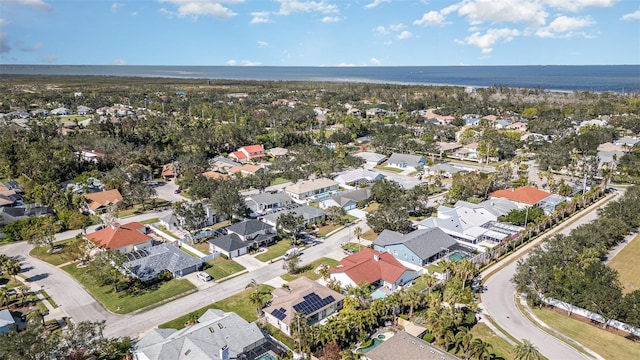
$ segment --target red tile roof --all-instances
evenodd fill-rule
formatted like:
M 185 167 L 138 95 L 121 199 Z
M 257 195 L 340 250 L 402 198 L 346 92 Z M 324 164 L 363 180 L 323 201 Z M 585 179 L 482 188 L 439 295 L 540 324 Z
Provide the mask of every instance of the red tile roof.
M 163 169 L 161 175 L 164 176 L 170 177 L 175 176 L 173 163 L 170 163 L 163 165 Z
M 241 151 L 236 151 L 231 153 L 236 159 L 245 159 L 246 157 L 246 155 Z
M 108 226 L 103 229 L 86 235 L 85 237 L 96 244 L 100 248 L 104 248 L 110 250 L 115 250 L 127 246 L 142 243 L 152 239 L 153 238 L 141 232 L 145 230 L 145 225 L 138 222 L 133 222 L 121 225 L 117 223 Z
M 410 271 L 412 270 L 404 266 L 388 252 L 379 252 L 368 248 L 348 256 L 341 260 L 341 266 L 330 269 L 330 273 L 345 273 L 357 284 L 361 282 L 371 284 L 376 282 L 382 279 L 390 283 L 395 283 L 405 271 Z M 378 260 L 374 259 L 376 255 Z
M 545 198 L 551 195 L 551 193 L 529 186 L 514 188 L 499 190 L 489 194 L 490 197 L 494 197 L 503 198 L 514 201 L 527 204 L 534 205 L 536 204 Z
M 244 146 L 241 148 L 239 149 L 244 149 L 247 153 L 251 154 L 252 153 L 256 153 L 265 152 L 265 151 L 262 145 L 258 144 L 256 145 L 252 145 Z

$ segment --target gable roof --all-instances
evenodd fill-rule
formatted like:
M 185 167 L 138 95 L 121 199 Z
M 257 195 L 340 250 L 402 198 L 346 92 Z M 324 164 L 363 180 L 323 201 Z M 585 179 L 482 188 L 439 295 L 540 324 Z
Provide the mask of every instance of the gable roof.
M 273 290 L 273 297 L 269 306 L 264 309 L 264 312 L 274 315 L 279 320 L 289 325 L 294 316 L 295 312 L 300 312 L 307 316 L 312 315 L 319 310 L 333 303 L 343 300 L 345 296 L 306 277 L 301 277 L 288 283 L 289 290 L 282 288 L 277 288 Z M 314 301 L 315 300 L 320 300 L 316 307 L 307 307 L 305 303 Z
M 355 284 L 364 283 L 370 284 L 381 280 L 381 279 L 394 284 L 402 275 L 406 271 L 412 270 L 404 266 L 390 254 L 386 252 L 380 252 L 367 248 L 346 257 L 340 261 L 341 265 L 337 267 L 330 269 L 330 273 L 345 273 Z
M 2 309 L 4 310 L 0 310 L 0 329 L 1 329 L 6 326 L 15 324 L 15 321 L 11 313 L 8 309 Z
M 516 201 L 521 203 L 525 203 L 530 205 L 534 205 L 545 198 L 552 194 L 551 193 L 529 186 L 523 187 L 506 189 L 493 192 L 489 194 L 490 197 L 505 198 L 509 200 Z
M 179 249 L 171 243 L 166 243 L 144 249 L 139 253 L 142 257 L 124 263 L 123 266 L 134 274 L 143 281 L 150 279 L 156 278 L 163 270 L 167 270 L 173 273 L 179 272 L 189 267 L 198 266 L 202 264 L 201 260 L 191 256 Z
M 364 159 L 365 161 L 370 162 L 380 163 L 386 159 L 386 156 L 384 155 L 372 152 L 359 152 L 351 155 L 357 157 Z
M 252 349 L 266 338 L 255 323 L 249 323 L 236 314 L 231 312 L 226 313 L 219 310 L 210 309 L 198 319 L 198 324 L 180 330 L 170 329 L 153 329 L 139 341 L 136 343 L 134 353 L 143 355 L 150 360 L 187 360 L 191 359 L 206 360 L 221 360 L 220 351 L 224 346 L 228 346 L 229 352 L 229 358 L 237 358 L 243 351 Z
M 88 206 L 91 210 L 95 210 L 102 206 L 107 206 L 112 204 L 116 204 L 123 200 L 122 196 L 117 189 L 114 189 L 105 191 L 86 194 L 84 195 L 88 202 Z
M 405 234 L 389 230 L 385 230 L 374 240 L 373 244 L 383 247 L 395 244 L 402 244 L 422 259 L 428 259 L 445 249 L 457 244 L 456 240 L 439 228 L 428 228 L 418 230 Z
M 339 185 L 336 181 L 326 178 L 317 178 L 319 179 L 300 181 L 294 184 L 288 186 L 283 190 L 296 194 L 303 194 L 314 190 Z
M 388 164 L 397 164 L 404 163 L 410 166 L 416 167 L 424 163 L 425 161 L 423 157 L 416 155 L 406 154 L 394 153 L 389 157 Z
M 111 250 L 118 249 L 127 246 L 146 242 L 152 239 L 152 237 L 141 232 L 138 230 L 146 228 L 144 227 L 146 226 L 138 222 L 133 222 L 121 225 L 117 223 L 114 223 L 96 232 L 88 233 L 85 237 L 96 244 L 99 248 L 103 248 Z
M 450 354 L 436 347 L 417 337 L 410 335 L 405 331 L 401 331 L 387 339 L 378 346 L 366 354 L 368 359 L 373 360 L 385 360 L 389 359 L 400 360 L 460 360 L 460 358 Z
M 246 200 L 250 200 L 258 204 L 268 204 L 281 203 L 279 202 L 285 203 L 289 203 L 293 201 L 287 194 L 283 192 L 278 192 L 274 193 L 264 192 L 266 193 L 256 194 L 250 195 L 246 197 Z
M 274 228 L 270 225 L 258 220 L 253 219 L 249 219 L 229 226 L 225 229 L 229 232 L 235 233 L 244 236 L 250 235 L 263 230 L 273 230 Z
M 477 204 L 475 204 L 461 200 L 455 203 L 454 207 L 468 207 L 470 208 L 481 207 L 488 211 L 495 216 L 499 217 L 507 215 L 510 211 L 518 209 L 517 205 L 513 202 L 507 199 L 503 198 L 493 198 L 495 199 L 486 200 Z
M 248 154 L 255 153 L 263 152 L 265 151 L 263 146 L 259 144 L 254 144 L 256 145 L 249 145 L 241 147 L 239 150 L 245 150 Z
M 347 171 L 335 177 L 334 180 L 340 183 L 363 182 L 370 182 L 382 179 L 386 176 L 376 171 L 369 170 L 364 168 L 359 168 Z
M 222 235 L 208 241 L 208 243 L 212 244 L 217 247 L 224 251 L 229 252 L 244 248 L 245 248 L 251 244 L 242 240 L 239 235 L 233 233 L 231 234 Z
M 164 164 L 163 166 L 161 175 L 164 176 L 175 176 L 173 163 L 167 163 L 169 164 Z
M 241 151 L 235 151 L 230 154 L 230 156 L 236 157 L 234 158 L 238 159 L 246 159 L 246 154 Z
M 224 180 L 228 178 L 229 177 L 225 174 L 220 173 L 216 171 L 208 171 L 201 174 L 203 176 L 210 179 L 220 180 Z
M 277 223 L 278 218 L 283 214 L 290 213 L 294 213 L 297 215 L 302 215 L 305 221 L 308 221 L 325 215 L 325 212 L 315 207 L 307 205 L 299 205 L 290 205 L 275 212 L 270 213 L 263 216 L 262 217 L 265 221 L 273 224 Z
M 357 190 L 341 192 L 332 196 L 327 200 L 333 200 L 337 203 L 343 206 L 349 202 L 352 201 L 358 202 L 367 200 L 371 198 L 371 188 L 362 188 Z

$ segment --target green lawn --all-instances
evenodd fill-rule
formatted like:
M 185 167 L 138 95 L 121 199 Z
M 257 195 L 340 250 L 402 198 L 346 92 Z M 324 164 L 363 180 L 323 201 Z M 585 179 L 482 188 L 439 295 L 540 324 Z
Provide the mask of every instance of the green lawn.
M 540 318 L 546 324 L 594 351 L 600 355 L 608 359 L 630 359 L 637 358 L 640 353 L 640 343 L 636 343 L 621 336 L 603 330 L 599 327 L 587 324 L 560 314 L 548 309 L 544 309 L 533 308 L 534 314 Z
M 377 238 L 378 234 L 377 234 L 372 230 L 368 230 L 368 231 L 362 234 L 361 237 L 363 239 L 371 241 L 375 240 Z
M 331 232 L 343 226 L 344 225 L 340 225 L 337 224 L 333 225 L 327 225 L 320 227 L 317 233 L 316 232 L 317 237 L 323 237 L 330 233 Z
M 637 274 L 640 274 L 640 262 L 636 261 L 640 252 L 640 235 L 638 235 L 617 254 L 607 265 L 612 268 L 618 271 L 620 281 L 623 287 L 623 292 L 628 293 L 640 289 L 640 279 Z
M 188 280 L 182 279 L 175 279 L 161 284 L 154 289 L 151 289 L 139 295 L 132 296 L 124 292 L 114 293 L 111 285 L 99 286 L 95 284 L 89 279 L 85 278 L 85 268 L 77 268 L 75 263 L 62 267 L 62 269 L 69 273 L 78 281 L 104 306 L 111 311 L 120 314 L 124 314 L 156 304 L 164 302 L 171 298 L 184 296 L 197 290 Z
M 74 239 L 66 239 L 59 242 L 56 242 L 55 246 L 59 246 L 62 248 L 60 250 L 51 254 L 47 253 L 50 248 L 49 246 L 34 247 L 29 254 L 34 257 L 49 263 L 56 266 L 75 260 L 69 251 L 68 246 L 69 242 Z
M 278 185 L 290 181 L 282 177 L 277 177 L 271 181 L 271 186 Z
M 15 279 L 12 277 L 4 276 L 0 276 L 0 285 L 4 285 L 8 288 L 13 288 L 21 286 L 23 283 L 17 280 L 13 280 Z
M 430 273 L 438 272 L 438 273 L 442 272 L 443 268 L 442 266 L 435 264 L 430 264 L 425 267 Z
M 150 219 L 141 221 L 140 223 L 145 224 L 153 224 L 159 222 L 159 218 L 152 218 Z
M 286 238 L 288 239 L 283 239 L 272 245 L 267 248 L 267 251 L 254 257 L 258 260 L 263 262 L 267 262 L 278 257 L 283 256 L 285 252 L 291 248 L 290 239 Z
M 191 244 L 190 246 L 205 254 L 210 254 L 210 248 L 209 243 L 206 242 L 203 242 L 199 243 Z
M 373 201 L 369 203 L 365 209 L 364 207 L 364 211 L 368 213 L 372 212 L 376 210 L 380 207 L 380 203 Z
M 477 323 L 471 330 L 471 332 L 475 338 L 479 338 L 484 341 L 490 343 L 492 346 L 492 353 L 498 358 L 502 358 L 506 360 L 514 358 L 513 351 L 514 351 L 514 347 L 501 337 L 497 335 L 486 325 L 482 323 Z
M 217 280 L 245 270 L 245 267 L 232 260 L 228 260 L 221 257 L 217 258 L 206 262 L 207 265 L 212 266 L 204 271 L 213 277 L 213 279 Z
M 364 248 L 366 248 L 366 246 L 358 244 L 359 243 L 356 243 L 350 242 L 342 246 L 342 249 L 348 250 L 352 250 L 353 252 L 357 252 L 363 249 Z
M 234 312 L 246 320 L 250 322 L 257 320 L 258 318 L 256 310 L 250 303 L 247 298 L 252 291 L 255 291 L 254 288 L 248 288 L 237 294 L 204 307 L 160 325 L 157 327 L 162 328 L 167 328 L 180 329 L 184 328 L 187 321 L 193 318 L 198 318 L 209 309 L 219 309 L 228 312 Z M 267 285 L 259 285 L 259 290 L 265 294 L 265 298 L 271 299 L 271 292 L 274 288 Z
M 187 254 L 191 256 L 196 258 L 200 258 L 199 256 L 190 251 L 185 248 L 186 247 L 181 246 L 180 249 L 181 250 Z
M 377 169 L 384 170 L 393 172 L 400 173 L 404 171 L 405 170 L 393 167 L 389 167 L 385 165 L 387 165 L 387 162 L 386 161 L 381 164 L 374 167 Z
M 318 266 L 322 264 L 326 264 L 332 267 L 339 265 L 339 261 L 329 258 L 324 257 L 319 259 L 301 268 L 302 271 L 294 275 L 288 273 L 281 276 L 281 278 L 288 282 L 304 276 L 313 280 L 318 280 L 322 276 L 314 271 Z

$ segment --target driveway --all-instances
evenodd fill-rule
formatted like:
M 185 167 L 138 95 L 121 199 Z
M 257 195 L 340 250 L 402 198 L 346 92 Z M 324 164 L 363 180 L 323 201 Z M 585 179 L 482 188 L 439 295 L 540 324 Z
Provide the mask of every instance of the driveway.
M 514 261 L 486 279 L 485 284 L 486 288 L 482 294 L 482 302 L 480 306 L 482 313 L 489 316 L 507 333 L 519 340 L 528 339 L 535 345 L 544 356 L 550 359 L 591 359 L 555 337 L 541 330 L 524 316 L 516 305 L 516 294 L 515 287 L 511 280 L 516 270 L 518 261 Z M 597 210 L 607 202 L 617 199 L 619 194 L 615 196 L 601 200 L 581 213 L 582 217 L 571 223 L 539 238 L 503 261 L 484 271 L 481 275 L 485 279 L 494 269 L 507 261 L 519 258 L 528 251 L 542 242 L 548 237 L 558 234 L 568 234 L 573 229 L 597 218 Z
M 163 199 L 171 202 L 182 201 L 191 201 L 184 197 L 179 194 L 174 193 L 178 189 L 178 185 L 173 181 L 169 181 L 156 186 L 155 189 L 159 199 Z

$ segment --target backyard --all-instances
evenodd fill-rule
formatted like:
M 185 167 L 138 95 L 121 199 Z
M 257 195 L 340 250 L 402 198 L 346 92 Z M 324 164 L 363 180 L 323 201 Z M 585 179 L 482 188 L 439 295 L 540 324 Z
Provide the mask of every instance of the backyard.
M 318 272 L 316 272 L 316 269 L 319 265 L 324 264 L 334 267 L 340 264 L 337 260 L 329 258 L 324 257 L 314 261 L 310 264 L 301 267 L 299 272 L 296 274 L 292 274 L 286 273 L 280 277 L 286 281 L 291 281 L 303 276 L 309 278 L 313 280 L 317 280 L 321 278 L 321 274 Z
M 618 271 L 620 281 L 623 287 L 623 293 L 628 293 L 636 290 L 640 290 L 640 279 L 637 274 L 640 274 L 640 262 L 636 261 L 640 252 L 640 235 L 637 235 L 613 258 L 609 261 L 608 266 Z
M 212 276 L 214 280 L 218 280 L 226 277 L 246 270 L 245 267 L 232 260 L 225 259 L 221 257 L 211 260 L 207 261 L 206 265 L 211 266 L 203 271 Z
M 124 291 L 114 294 L 112 285 L 99 286 L 85 276 L 86 268 L 78 268 L 75 263 L 72 263 L 61 268 L 71 275 L 86 288 L 88 292 L 106 308 L 113 313 L 124 314 L 147 307 L 154 305 L 158 305 L 186 295 L 196 291 L 195 286 L 185 279 L 174 279 L 169 281 L 154 285 L 140 294 L 132 295 Z

